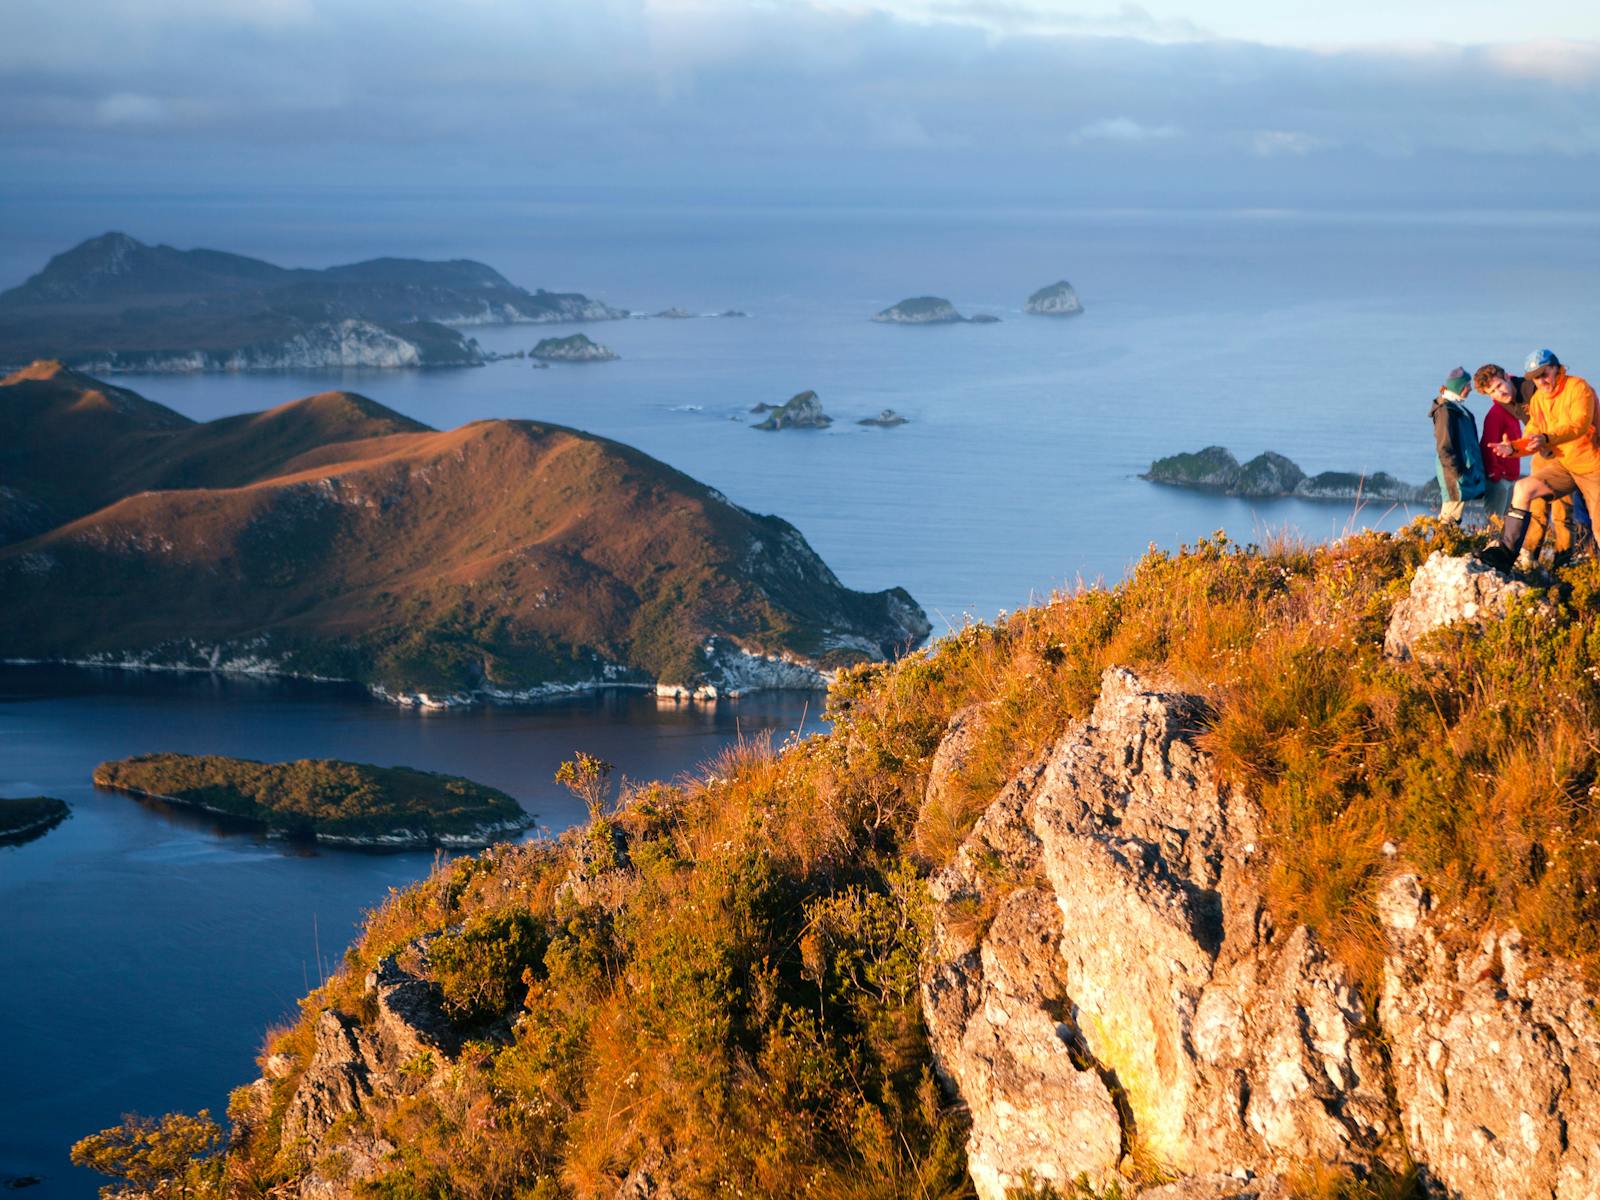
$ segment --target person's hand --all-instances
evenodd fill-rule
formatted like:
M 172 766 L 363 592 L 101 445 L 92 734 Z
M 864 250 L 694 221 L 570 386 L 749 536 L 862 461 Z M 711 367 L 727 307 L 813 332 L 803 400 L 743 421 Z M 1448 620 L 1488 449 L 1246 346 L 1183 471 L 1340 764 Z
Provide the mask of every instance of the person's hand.
M 1491 449 L 1496 456 L 1503 458 L 1511 457 L 1515 455 L 1515 450 L 1511 445 L 1509 439 L 1503 439 L 1501 442 L 1492 444 Z
M 1530 436 L 1527 441 L 1527 447 L 1530 452 L 1537 453 L 1545 451 L 1548 446 L 1548 439 L 1544 433 L 1538 433 Z

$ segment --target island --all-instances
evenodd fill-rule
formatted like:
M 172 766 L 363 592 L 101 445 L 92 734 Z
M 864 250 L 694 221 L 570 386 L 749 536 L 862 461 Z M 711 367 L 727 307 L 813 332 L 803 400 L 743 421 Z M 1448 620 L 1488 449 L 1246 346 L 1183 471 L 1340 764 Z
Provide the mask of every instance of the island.
M 823 411 L 817 393 L 811 389 L 797 394 L 781 405 L 759 405 L 751 411 L 768 413 L 766 419 L 752 427 L 759 430 L 776 431 L 789 428 L 806 429 L 826 428 L 832 424 L 832 418 Z
M 481 420 L 438 432 L 356 393 L 330 392 L 201 424 L 136 394 L 52 362 L 0 378 L 0 479 L 7 481 L 0 522 L 0 659 L 353 681 L 387 702 L 431 708 L 528 701 L 605 687 L 719 697 L 766 688 L 820 689 L 844 667 L 896 657 L 928 636 L 927 615 L 902 588 L 863 593 L 846 588 L 790 523 L 737 507 L 715 490 L 628 446 L 561 426 L 525 420 Z
M 889 407 L 880 411 L 879 415 L 860 419 L 857 423 L 861 425 L 889 428 L 908 423 L 908 419 Z
M 1024 306 L 1025 312 L 1034 315 L 1061 317 L 1080 315 L 1084 311 L 1081 301 L 1072 285 L 1064 279 L 1039 289 L 1029 296 Z
M 1241 464 L 1229 450 L 1213 445 L 1197 452 L 1183 453 L 1156 460 L 1141 478 L 1158 483 L 1235 496 L 1258 498 L 1292 497 L 1302 499 L 1344 502 L 1374 500 L 1433 505 L 1440 503 L 1437 481 L 1415 486 L 1383 472 L 1366 474 L 1344 471 L 1327 471 L 1309 477 L 1296 463 L 1284 456 L 1269 450 Z
M 41 837 L 71 813 L 66 803 L 56 798 L 36 796 L 15 798 L 0 798 L 0 845 L 16 845 Z
M 939 297 L 921 296 L 906 299 L 875 314 L 871 319 L 878 323 L 917 325 L 968 323 L 986 324 L 999 322 L 999 317 L 983 314 L 969 318 L 962 315 L 949 300 Z
M 675 320 L 693 319 L 697 314 L 692 313 L 680 307 L 675 306 L 653 314 L 655 318 Z
M 615 352 L 604 346 L 594 342 L 584 334 L 578 333 L 570 336 L 546 338 L 538 342 L 531 352 L 533 358 L 549 362 L 586 363 L 612 361 L 619 357 Z
M 509 794 L 460 777 L 402 767 L 385 767 L 334 760 L 302 760 L 275 764 L 220 756 L 157 753 L 102 763 L 92 774 L 95 785 L 137 797 L 199 810 L 257 826 L 284 837 L 344 846 L 379 848 L 480 847 L 524 831 L 534 821 Z
M 484 264 L 468 260 L 435 261 L 383 258 L 319 269 L 286 268 L 262 260 L 211 249 L 184 250 L 145 243 L 115 231 L 90 239 L 52 259 L 24 283 L 0 293 L 0 363 L 18 365 L 47 356 L 90 371 L 194 372 L 363 367 L 402 368 L 482 365 L 487 356 L 458 328 L 491 324 L 613 320 L 629 314 L 580 294 L 525 290 Z

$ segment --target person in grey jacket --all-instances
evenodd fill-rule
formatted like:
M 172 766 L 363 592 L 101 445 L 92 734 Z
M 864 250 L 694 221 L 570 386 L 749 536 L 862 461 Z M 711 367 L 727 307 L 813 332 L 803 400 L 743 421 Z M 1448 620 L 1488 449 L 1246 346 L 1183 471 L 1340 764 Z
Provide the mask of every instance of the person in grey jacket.
M 1437 476 L 1441 492 L 1440 519 L 1460 524 L 1467 501 L 1481 499 L 1485 493 L 1486 481 L 1476 420 L 1463 401 L 1472 389 L 1471 377 L 1458 366 L 1447 378 L 1436 397 L 1430 413 L 1434 428 L 1437 457 Z

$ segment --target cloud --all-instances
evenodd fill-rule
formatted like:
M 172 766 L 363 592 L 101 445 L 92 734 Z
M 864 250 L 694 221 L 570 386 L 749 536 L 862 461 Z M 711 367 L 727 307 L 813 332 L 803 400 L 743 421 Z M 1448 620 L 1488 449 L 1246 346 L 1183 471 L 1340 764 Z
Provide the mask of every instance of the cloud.
M 1177 126 L 1168 124 L 1156 125 L 1147 125 L 1128 117 L 1113 117 L 1092 122 L 1079 128 L 1072 139 L 1077 142 L 1094 141 L 1137 143 L 1168 140 L 1179 136 L 1180 132 Z
M 1278 203 L 1277 188 L 1323 197 L 1362 187 L 1421 190 L 1438 160 L 1470 156 L 1476 178 L 1494 180 L 1531 154 L 1563 154 L 1600 180 L 1600 47 L 1564 42 L 1481 48 L 1427 44 L 1317 51 L 1223 39 L 1133 5 L 1070 9 L 1038 0 L 599 0 L 577 5 L 471 0 L 394 19 L 392 0 L 8 0 L 0 6 L 0 147 L 23 178 L 27 165 L 145 160 L 176 177 L 182 161 L 203 161 L 207 178 L 340 175 L 373 182 L 414 177 L 418 163 L 446 163 L 479 179 L 672 181 L 720 189 L 771 180 L 851 188 L 990 188 L 1184 199 L 1177 187 L 1229 189 L 1244 203 Z

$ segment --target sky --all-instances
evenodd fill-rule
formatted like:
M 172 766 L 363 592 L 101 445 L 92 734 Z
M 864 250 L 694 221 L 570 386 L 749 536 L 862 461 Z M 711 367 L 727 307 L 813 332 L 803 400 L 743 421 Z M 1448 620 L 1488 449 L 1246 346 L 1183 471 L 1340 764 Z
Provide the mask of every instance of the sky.
M 1600 179 L 1600 5 L 1552 0 L 1417 2 L 1275 0 L 1146 0 L 1143 4 L 1030 0 L 461 0 L 398 5 L 391 0 L 4 0 L 0 7 L 0 194 L 95 188 L 383 187 L 420 184 L 657 190 L 664 194 L 1031 201 L 1099 206 L 1401 206 L 1577 208 L 1591 207 Z

